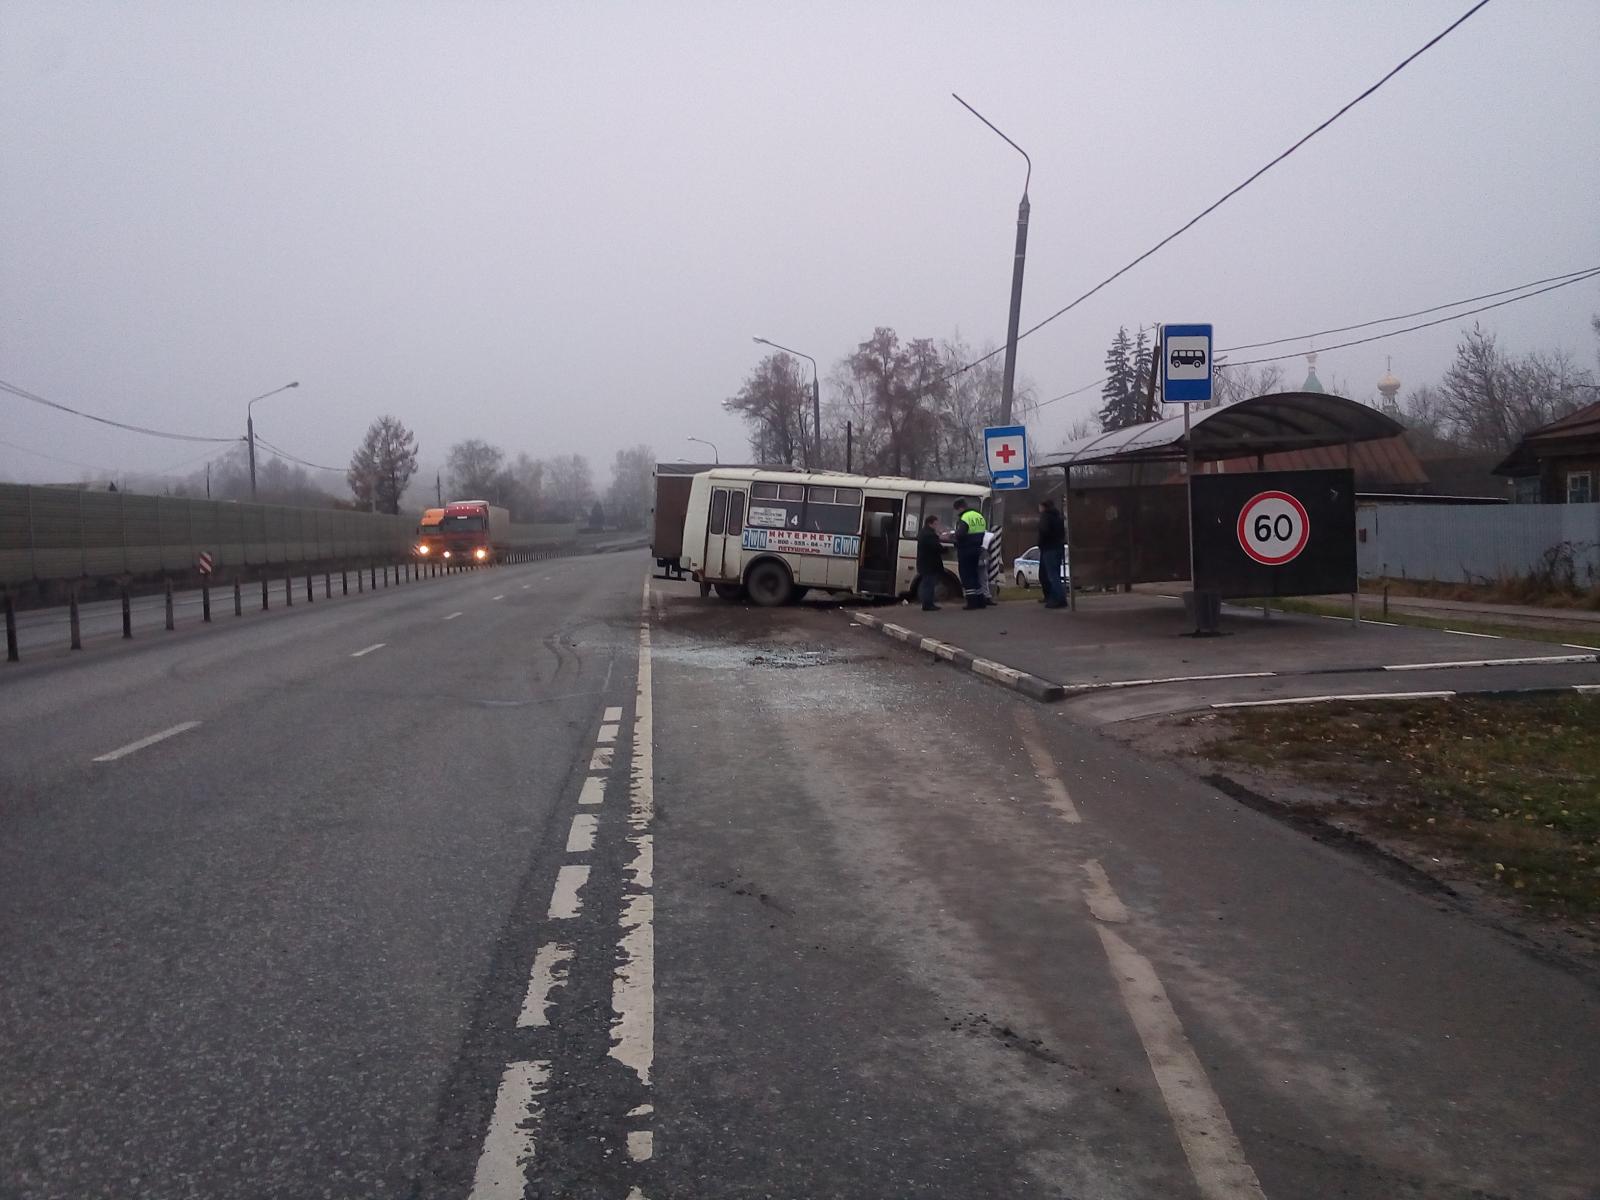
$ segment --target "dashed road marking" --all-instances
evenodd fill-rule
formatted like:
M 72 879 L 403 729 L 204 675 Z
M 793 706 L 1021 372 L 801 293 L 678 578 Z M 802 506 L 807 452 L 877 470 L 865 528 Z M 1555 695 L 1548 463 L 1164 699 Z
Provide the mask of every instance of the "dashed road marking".
M 1123 1002 L 1139 1036 L 1198 1189 L 1204 1200 L 1265 1200 L 1265 1195 L 1224 1109 L 1182 1027 L 1164 987 L 1152 964 L 1110 926 L 1126 921 L 1127 912 L 1098 863 L 1085 863 L 1091 884 L 1084 890 Z
M 505 598 L 504 594 L 492 596 L 492 601 L 499 601 Z
M 1024 710 L 1018 714 L 1020 735 L 1050 806 L 1068 823 L 1081 823 L 1081 817 L 1056 769 L 1055 765 L 1042 743 L 1039 726 L 1032 712 Z
M 618 705 L 605 708 L 603 716 L 603 721 L 608 722 L 620 722 L 622 715 L 622 708 Z
M 627 1147 L 630 1158 L 635 1162 L 643 1162 L 649 1160 L 653 1153 L 653 1133 L 649 1129 L 640 1131 L 629 1131 L 627 1135 Z
M 591 775 L 585 778 L 581 788 L 578 802 L 582 805 L 598 805 L 603 803 L 605 786 L 605 780 L 601 777 Z
M 588 881 L 590 870 L 588 865 L 567 864 L 559 868 L 547 915 L 552 919 L 570 919 L 579 915 L 582 904 L 579 892 Z
M 1385 671 L 1411 671 L 1435 669 L 1479 668 L 1488 667 L 1545 665 L 1595 662 L 1596 654 L 1582 655 L 1567 655 L 1535 656 L 1499 659 L 1397 664 L 1382 666 Z
M 455 619 L 463 615 L 463 611 L 456 611 L 449 614 L 442 619 L 447 621 Z
M 599 819 L 594 814 L 574 814 L 566 845 L 566 852 L 570 854 L 591 852 L 593 848 Z
M 350 656 L 356 658 L 362 657 L 386 646 L 386 643 L 377 643 L 354 652 Z
M 549 1075 L 549 1063 L 540 1061 L 513 1061 L 507 1065 L 497 1093 L 493 1112 L 475 1174 L 470 1200 L 521 1200 L 525 1193 L 527 1165 L 534 1159 L 536 1148 L 535 1133 L 543 1114 L 539 1099 L 544 1093 Z
M 1230 702 L 1217 702 L 1210 705 L 1211 709 L 1228 709 L 1311 704 L 1348 701 L 1445 699 L 1454 697 L 1456 693 L 1450 690 L 1429 691 L 1329 694 L 1309 696 Z
M 614 743 L 618 734 L 619 726 L 615 724 L 607 724 L 600 727 L 597 737 L 597 743 L 604 744 Z
M 184 722 L 159 732 L 137 740 L 121 747 L 93 758 L 93 762 L 108 762 L 117 760 L 172 737 L 197 727 L 203 723 L 198 720 Z
M 1445 629 L 1444 632 L 1460 636 L 1465 636 L 1495 640 L 1502 640 L 1501 635 L 1497 635 L 1463 630 L 1451 629 Z
M 551 998 L 552 989 L 568 985 L 567 968 L 573 956 L 573 947 L 548 942 L 538 948 L 530 973 L 529 984 L 517 1023 L 519 1028 L 548 1026 L 548 1010 L 554 1002 Z
M 613 762 L 614 746 L 599 746 L 593 752 L 589 769 L 593 771 L 610 771 Z

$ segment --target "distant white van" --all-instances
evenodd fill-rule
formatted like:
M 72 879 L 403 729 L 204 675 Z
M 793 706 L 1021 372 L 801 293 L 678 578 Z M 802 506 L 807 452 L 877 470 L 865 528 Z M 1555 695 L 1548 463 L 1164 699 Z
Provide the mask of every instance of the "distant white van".
M 835 473 L 727 468 L 707 471 L 694 476 L 685 518 L 683 554 L 704 595 L 714 588 L 725 599 L 747 598 L 761 606 L 793 603 L 811 589 L 889 598 L 911 595 L 916 581 L 916 538 L 926 516 L 938 515 L 946 532 L 954 526 L 954 502 L 959 498 L 986 511 L 991 490 L 977 485 Z M 939 591 L 946 600 L 961 595 L 951 549 Z

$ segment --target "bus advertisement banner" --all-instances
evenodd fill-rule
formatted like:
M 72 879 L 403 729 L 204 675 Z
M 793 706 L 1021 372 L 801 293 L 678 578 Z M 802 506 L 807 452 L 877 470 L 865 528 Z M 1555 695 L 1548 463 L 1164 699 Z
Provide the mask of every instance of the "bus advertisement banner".
M 860 551 L 860 536 L 793 530 L 746 528 L 743 532 L 742 545 L 745 550 L 765 550 L 780 553 L 857 558 Z

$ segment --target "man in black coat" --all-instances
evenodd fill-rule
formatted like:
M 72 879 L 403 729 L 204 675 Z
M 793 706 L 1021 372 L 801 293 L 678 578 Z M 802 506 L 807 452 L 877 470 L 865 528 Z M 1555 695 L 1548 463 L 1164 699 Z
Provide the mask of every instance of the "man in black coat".
M 918 587 L 923 611 L 936 611 L 939 607 L 936 603 L 937 587 L 944 574 L 943 545 L 939 531 L 939 518 L 931 514 L 925 520 L 918 536 L 917 551 Z
M 1039 505 L 1039 520 L 1037 533 L 1040 564 L 1040 581 L 1044 594 L 1044 603 L 1047 608 L 1064 608 L 1067 604 L 1062 582 L 1066 539 L 1065 520 L 1052 499 L 1042 499 Z

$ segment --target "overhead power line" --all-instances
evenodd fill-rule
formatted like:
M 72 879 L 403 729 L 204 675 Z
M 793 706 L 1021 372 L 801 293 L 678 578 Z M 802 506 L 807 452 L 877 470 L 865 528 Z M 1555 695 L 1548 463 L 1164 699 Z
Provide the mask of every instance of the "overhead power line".
M 57 463 L 81 468 L 101 474 L 110 475 L 115 473 L 109 468 L 94 464 L 90 464 L 41 452 L 5 439 L 0 439 L 0 445 L 46 460 Z
M 1418 58 L 1442 40 L 1488 4 L 1490 0 L 1479 0 L 1463 14 L 1392 68 L 1379 79 L 1286 149 L 1176 229 L 1122 267 L 1069 303 L 1019 334 L 1018 341 L 1029 336 L 1066 314 L 1176 239 L 1296 152 L 1307 143 L 1380 89 Z M 951 372 L 946 379 L 965 372 L 1003 351 L 1001 346 Z
M 277 447 L 257 433 L 256 441 L 278 457 L 308 468 L 339 474 L 346 474 L 346 468 L 332 467 L 314 463 L 296 456 Z
M 122 422 L 82 411 L 38 395 L 11 383 L 0 380 L 0 390 L 37 404 L 112 427 L 149 436 L 173 440 L 216 444 L 236 442 L 239 438 L 220 438 L 170 432 Z
M 1532 298 L 1565 287 L 1600 277 L 1600 266 L 1549 277 L 1513 288 L 1503 289 L 1478 296 L 1388 317 L 1370 320 L 1332 329 L 1219 349 L 1219 354 L 1296 342 L 1307 342 L 1317 337 L 1384 324 L 1516 292 L 1524 293 L 1495 303 L 1450 314 L 1441 318 L 1363 338 L 1316 348 L 1319 353 L 1377 341 L 1446 323 Z M 1236 362 L 1218 363 L 1217 370 L 1299 358 L 1303 351 Z M 1092 383 L 1086 384 L 1041 402 L 1037 407 L 1043 407 L 1104 385 L 1106 376 Z

